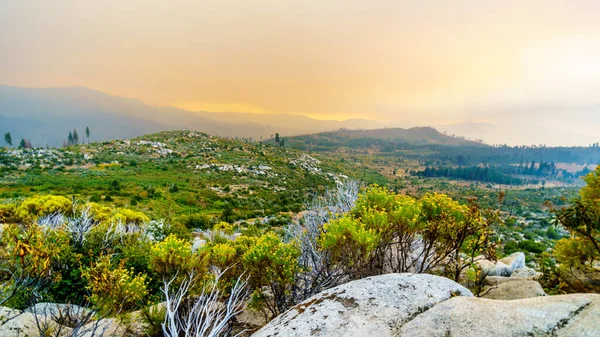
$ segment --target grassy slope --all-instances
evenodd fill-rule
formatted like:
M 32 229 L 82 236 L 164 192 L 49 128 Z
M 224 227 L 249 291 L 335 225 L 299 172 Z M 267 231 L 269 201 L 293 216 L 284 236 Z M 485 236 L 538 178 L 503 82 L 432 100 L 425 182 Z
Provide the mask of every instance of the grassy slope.
M 0 158 L 2 177 L 0 181 L 0 199 L 48 193 L 63 195 L 83 200 L 97 200 L 131 206 L 160 217 L 169 218 L 184 214 L 201 213 L 219 216 L 225 209 L 232 208 L 239 218 L 250 218 L 290 211 L 300 211 L 303 203 L 313 194 L 334 185 L 336 179 L 345 179 L 339 175 L 354 176 L 358 174 L 350 164 L 323 156 L 312 157 L 295 150 L 273 146 L 247 143 L 240 141 L 209 136 L 201 133 L 182 131 L 170 131 L 145 136 L 127 141 L 115 141 L 74 146 L 65 149 L 40 151 L 36 150 L 0 150 Z

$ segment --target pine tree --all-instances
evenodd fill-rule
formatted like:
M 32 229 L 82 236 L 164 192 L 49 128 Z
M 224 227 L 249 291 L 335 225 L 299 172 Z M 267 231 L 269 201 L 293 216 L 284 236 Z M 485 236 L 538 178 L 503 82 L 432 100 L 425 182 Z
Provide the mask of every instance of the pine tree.
M 88 140 L 88 145 L 90 142 L 90 131 L 89 126 L 86 126 L 86 131 L 85 129 L 86 136 Z
M 69 147 L 70 146 L 73 145 L 74 140 L 72 132 L 69 132 L 67 143 Z
M 22 148 L 26 148 L 27 144 L 24 138 L 22 138 L 19 145 L 19 148 L 24 149 Z
M 12 138 L 10 132 L 9 132 L 4 135 L 5 142 L 9 145 L 12 146 Z
M 74 129 L 73 134 L 73 143 L 74 145 L 78 145 L 79 143 L 78 133 L 77 133 L 76 129 Z
M 276 133 L 275 136 L 275 141 L 276 143 L 280 143 L 280 138 L 279 133 Z

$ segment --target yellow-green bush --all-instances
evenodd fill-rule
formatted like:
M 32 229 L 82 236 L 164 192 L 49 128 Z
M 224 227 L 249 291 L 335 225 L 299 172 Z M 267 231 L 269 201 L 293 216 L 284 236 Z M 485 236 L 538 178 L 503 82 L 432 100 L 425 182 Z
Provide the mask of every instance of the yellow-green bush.
M 361 269 L 362 264 L 369 258 L 369 254 L 374 250 L 379 243 L 379 237 L 377 232 L 374 228 L 369 228 L 357 219 L 353 219 L 349 217 L 343 217 L 324 225 L 323 231 L 318 239 L 318 243 L 322 249 L 330 252 L 333 262 L 338 264 L 354 277 L 360 277 Z
M 553 252 L 559 267 L 560 275 L 573 291 L 599 291 L 600 269 L 597 264 L 600 259 L 600 166 L 595 170 L 584 178 L 587 184 L 580 192 L 580 198 L 573 201 L 573 205 L 557 210 L 553 210 L 559 222 L 572 233 L 572 237 L 568 239 L 562 239 L 557 242 Z
M 44 196 L 37 196 L 25 199 L 24 201 L 17 205 L 14 214 L 15 220 L 18 222 L 32 222 L 42 216 L 57 213 L 61 213 L 67 215 L 72 214 L 73 208 L 72 201 L 62 196 L 46 195 Z
M 592 268 L 591 262 L 598 258 L 598 253 L 590 241 L 582 238 L 572 238 L 568 239 L 562 239 L 557 242 L 554 248 L 554 253 L 557 260 L 563 269 L 567 270 L 572 268 L 581 269 Z
M 66 233 L 60 230 L 43 229 L 39 226 L 35 224 L 24 226 L 13 224 L 3 226 L 3 232 L 1 238 L 2 249 L 0 251 L 0 256 L 3 263 L 8 264 L 9 269 L 16 267 L 31 278 L 37 278 L 49 276 L 51 272 L 52 262 L 59 258 L 61 249 L 68 245 L 69 239 Z
M 170 235 L 163 241 L 155 244 L 150 248 L 149 268 L 160 276 L 163 280 L 170 280 L 177 276 L 182 278 L 193 272 L 197 277 L 201 277 L 207 272 L 208 264 L 208 253 L 203 249 L 193 252 L 192 247 L 190 242 L 178 238 L 174 235 Z
M 39 285 L 44 287 L 36 290 L 41 293 L 46 290 L 45 286 L 52 282 L 59 282 L 61 274 L 58 266 L 65 255 L 64 251 L 69 250 L 69 237 L 63 230 L 43 229 L 36 224 L 24 225 L 11 224 L 3 226 L 0 242 L 0 282 L 3 286 L 0 290 L 1 296 L 6 291 L 13 294 L 28 290 L 31 285 Z
M 111 216 L 113 212 L 112 208 L 104 206 L 101 205 L 93 202 L 90 202 L 85 205 L 85 207 L 89 207 L 91 215 L 96 221 L 101 222 L 107 221 Z
M 215 231 L 219 231 L 229 235 L 233 234 L 234 230 L 233 226 L 231 224 L 222 221 L 214 225 L 213 230 Z
M 587 185 L 581 189 L 580 193 L 582 200 L 590 205 L 594 205 L 597 210 L 600 210 L 600 166 L 598 166 L 595 171 L 592 172 L 585 176 L 584 179 Z
M 91 293 L 88 299 L 102 315 L 111 315 L 123 313 L 132 310 L 141 306 L 147 294 L 146 280 L 147 276 L 143 274 L 133 275 L 133 271 L 129 270 L 124 267 L 124 260 L 117 267 L 113 268 L 109 256 L 103 256 L 95 264 L 90 267 L 83 270 L 82 275 L 88 282 L 87 290 Z
M 348 277 L 357 278 L 389 272 L 430 272 L 444 264 L 446 273 L 451 272 L 453 278 L 458 279 L 461 271 L 469 264 L 461 260 L 459 253 L 468 251 L 469 255 L 476 253 L 489 253 L 491 232 L 490 225 L 496 218 L 494 214 L 483 215 L 477 204 L 463 205 L 444 194 L 427 194 L 418 200 L 409 196 L 399 195 L 375 185 L 362 192 L 352 210 L 346 215 L 323 226 L 318 242 L 320 249 L 329 253 L 333 262 L 346 271 Z
M 0 223 L 5 223 L 14 222 L 14 215 L 16 210 L 16 206 L 14 204 L 10 203 L 5 203 L 7 204 L 0 204 Z
M 289 300 L 287 296 L 299 270 L 298 261 L 300 251 L 295 243 L 283 243 L 275 233 L 267 233 L 261 237 L 246 251 L 242 257 L 242 262 L 244 267 L 251 276 L 250 280 L 250 286 L 254 289 L 253 298 L 253 304 L 270 313 L 274 316 L 284 311 L 290 306 Z M 268 297 L 263 291 L 263 287 L 269 288 L 272 297 Z
M 107 221 L 111 222 L 115 222 L 119 221 L 126 224 L 132 223 L 137 224 L 143 224 L 149 222 L 150 220 L 148 216 L 141 212 L 129 209 L 123 208 L 118 208 Z

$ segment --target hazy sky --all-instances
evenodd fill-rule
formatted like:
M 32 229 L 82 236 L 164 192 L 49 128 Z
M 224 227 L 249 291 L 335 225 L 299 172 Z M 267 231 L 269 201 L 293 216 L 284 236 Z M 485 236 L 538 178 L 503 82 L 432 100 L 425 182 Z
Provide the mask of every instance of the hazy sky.
M 340 119 L 359 117 L 391 121 L 399 125 L 452 123 L 465 121 L 507 123 L 527 117 L 551 119 L 548 123 L 558 123 L 558 116 L 598 116 L 600 79 L 600 1 L 510 0 L 366 1 L 202 0 L 0 0 L 0 84 L 27 86 L 85 86 L 117 95 L 138 98 L 148 103 L 211 111 L 238 111 L 304 114 L 319 118 Z

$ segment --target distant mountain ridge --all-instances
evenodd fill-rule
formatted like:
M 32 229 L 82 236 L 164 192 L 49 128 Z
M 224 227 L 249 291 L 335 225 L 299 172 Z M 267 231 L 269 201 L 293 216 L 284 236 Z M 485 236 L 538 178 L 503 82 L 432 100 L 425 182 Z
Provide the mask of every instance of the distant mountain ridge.
M 464 145 L 482 145 L 481 143 L 465 139 L 461 137 L 453 137 L 439 132 L 436 128 L 427 126 L 428 127 L 396 128 L 389 128 L 365 130 L 353 130 L 343 129 L 336 131 L 344 136 L 353 137 L 359 137 L 372 138 L 386 140 L 400 140 L 412 143 L 434 145 L 434 144 L 459 146 Z
M 0 133 L 11 132 L 13 139 L 17 141 L 22 138 L 29 139 L 34 146 L 60 146 L 70 130 L 77 129 L 81 139 L 86 126 L 91 127 L 91 141 L 132 138 L 146 134 L 169 130 L 188 129 L 225 137 L 253 138 L 257 140 L 262 137 L 266 139 L 277 133 L 284 135 L 294 135 L 335 130 L 341 128 L 370 128 L 381 127 L 380 123 L 375 121 L 354 119 L 344 121 L 318 120 L 306 116 L 283 114 L 260 114 L 233 112 L 220 113 L 200 111 L 194 112 L 172 107 L 163 107 L 145 104 L 140 100 L 115 96 L 83 87 L 35 88 L 24 88 L 9 86 L 0 86 Z
M 287 137 L 283 137 L 285 146 L 306 150 L 325 151 L 335 151 L 344 148 L 349 148 L 353 149 L 377 147 L 386 147 L 392 144 L 408 144 L 412 146 L 429 145 L 456 146 L 464 146 L 475 147 L 488 146 L 482 143 L 464 139 L 459 137 L 454 137 L 443 134 L 432 127 L 414 127 L 410 128 L 401 128 L 363 129 L 352 130 L 343 128 L 333 131 L 309 134 Z M 275 139 L 269 139 L 266 143 L 274 143 Z

